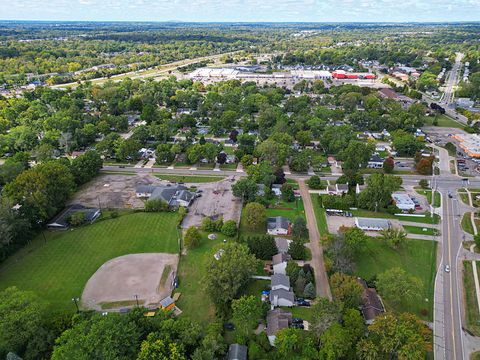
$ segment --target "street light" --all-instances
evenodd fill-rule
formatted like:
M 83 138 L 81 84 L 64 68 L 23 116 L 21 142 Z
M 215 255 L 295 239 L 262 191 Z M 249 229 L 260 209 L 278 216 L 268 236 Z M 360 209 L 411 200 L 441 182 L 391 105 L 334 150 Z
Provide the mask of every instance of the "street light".
M 77 312 L 77 314 L 80 310 L 79 311 L 78 301 L 81 299 L 77 298 L 72 298 L 72 300 L 75 304 Z

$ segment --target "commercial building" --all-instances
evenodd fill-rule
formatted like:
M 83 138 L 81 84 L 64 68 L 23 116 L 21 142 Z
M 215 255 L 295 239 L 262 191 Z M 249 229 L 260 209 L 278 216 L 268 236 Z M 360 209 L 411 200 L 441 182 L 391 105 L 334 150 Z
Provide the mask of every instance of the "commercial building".
M 415 204 L 408 194 L 398 193 L 394 193 L 393 195 L 392 193 L 392 198 L 397 208 L 398 208 L 403 211 L 414 211 L 415 209 Z
M 374 79 L 376 78 L 375 74 L 369 73 L 358 73 L 348 72 L 344 70 L 337 70 L 332 72 L 332 77 L 336 79 Z
M 355 225 L 360 229 L 366 231 L 378 231 L 385 230 L 391 228 L 391 223 L 390 221 L 386 219 L 376 218 L 368 218 L 356 217 L 355 220 Z
M 456 134 L 452 137 L 459 141 L 459 146 L 467 155 L 471 157 L 480 158 L 480 136 L 477 134 Z

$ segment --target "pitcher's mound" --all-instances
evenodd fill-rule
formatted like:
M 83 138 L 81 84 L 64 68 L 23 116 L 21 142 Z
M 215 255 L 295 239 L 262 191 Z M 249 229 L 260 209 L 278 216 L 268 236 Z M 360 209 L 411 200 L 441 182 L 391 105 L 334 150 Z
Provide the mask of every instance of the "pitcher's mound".
M 115 258 L 102 265 L 87 282 L 82 295 L 82 305 L 87 308 L 98 310 L 115 309 L 136 305 L 136 295 L 140 305 L 146 305 L 155 304 L 165 297 L 171 295 L 173 274 L 177 269 L 179 255 L 162 253 L 145 253 L 143 254 L 131 254 Z

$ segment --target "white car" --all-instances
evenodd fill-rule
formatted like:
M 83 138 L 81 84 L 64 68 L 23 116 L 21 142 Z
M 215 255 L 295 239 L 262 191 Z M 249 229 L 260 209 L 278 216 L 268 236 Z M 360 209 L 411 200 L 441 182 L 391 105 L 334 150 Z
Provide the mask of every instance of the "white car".
M 450 267 L 447 263 L 444 268 L 445 272 L 449 273 L 450 271 Z

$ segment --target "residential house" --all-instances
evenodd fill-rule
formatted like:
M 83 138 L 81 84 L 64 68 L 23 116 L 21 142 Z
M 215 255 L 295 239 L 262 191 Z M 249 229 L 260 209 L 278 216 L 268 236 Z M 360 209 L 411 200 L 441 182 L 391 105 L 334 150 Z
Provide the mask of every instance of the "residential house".
M 276 237 L 274 238 L 277 249 L 279 253 L 288 253 L 289 247 L 291 240 L 284 238 L 280 237 Z
M 78 204 L 74 204 L 66 208 L 47 224 L 47 228 L 52 229 L 67 229 L 70 225 L 69 221 L 72 216 L 73 215 L 80 212 L 85 215 L 84 223 L 93 223 L 101 214 L 101 210 L 98 208 L 87 208 L 82 205 Z
M 361 311 L 367 325 L 372 324 L 377 316 L 385 312 L 385 308 L 381 299 L 377 292 L 375 288 L 369 288 L 367 284 L 364 280 L 359 278 L 358 281 L 364 288 L 361 298 L 362 298 Z
M 290 291 L 290 280 L 288 276 L 284 274 L 275 274 L 271 276 L 271 288 L 272 290 L 283 289 L 289 291 Z
M 283 310 L 279 309 L 270 310 L 267 314 L 267 322 L 266 333 L 270 343 L 273 346 L 275 346 L 276 335 L 280 330 L 288 328 L 292 321 L 292 314 Z
M 293 291 L 288 291 L 282 288 L 281 289 L 271 290 L 269 296 L 270 302 L 273 308 L 274 307 L 290 307 L 294 306 L 294 295 Z
M 231 344 L 228 351 L 227 360 L 247 360 L 247 356 L 248 350 L 247 346 L 234 343 L 236 344 Z
M 383 166 L 385 159 L 379 156 L 378 154 L 374 154 L 369 160 L 367 166 L 369 168 L 377 169 L 382 168 L 383 168 Z
M 379 231 L 391 228 L 391 223 L 390 221 L 386 219 L 376 218 L 368 218 L 356 217 L 355 220 L 355 225 L 362 230 L 367 231 Z
M 342 195 L 348 193 L 349 189 L 349 187 L 348 183 L 346 184 L 342 184 L 328 185 L 327 187 L 327 191 L 329 195 Z
M 272 259 L 273 270 L 274 274 L 281 274 L 286 275 L 286 270 L 287 264 L 289 257 L 287 253 L 279 253 L 275 255 L 274 255 Z
M 273 192 L 275 196 L 281 196 L 282 194 L 281 190 L 282 184 L 272 184 L 272 192 Z
M 290 220 L 286 218 L 281 216 L 276 216 L 278 217 L 269 217 L 267 220 L 267 233 L 271 235 L 290 235 L 291 233 L 291 225 Z
M 186 187 L 181 185 L 173 186 L 161 186 L 141 185 L 136 188 L 136 197 L 148 198 L 152 200 L 159 199 L 167 203 L 171 207 L 175 208 L 180 206 L 185 207 L 190 206 L 193 201 L 195 197 L 195 193 L 188 191 Z

